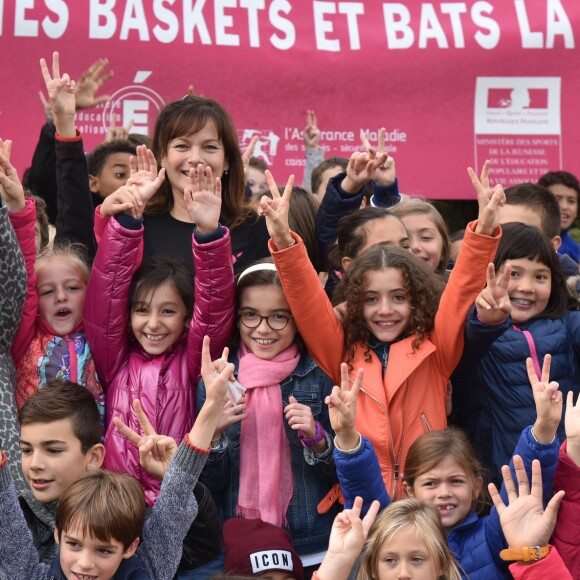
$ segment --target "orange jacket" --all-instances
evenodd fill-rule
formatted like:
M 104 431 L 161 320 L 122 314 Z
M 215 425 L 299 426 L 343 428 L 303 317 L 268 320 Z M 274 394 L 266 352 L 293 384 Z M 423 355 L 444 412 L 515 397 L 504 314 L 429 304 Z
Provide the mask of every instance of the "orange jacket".
M 364 368 L 365 374 L 357 406 L 356 423 L 358 430 L 371 441 L 378 456 L 386 487 L 392 499 L 402 498 L 402 475 L 408 450 L 415 439 L 427 431 L 447 428 L 445 404 L 449 378 L 459 361 L 463 351 L 465 325 L 468 312 L 478 294 L 485 285 L 487 264 L 492 262 L 501 236 L 501 228 L 497 229 L 493 237 L 475 234 L 476 221 L 467 226 L 460 254 L 442 296 L 432 332 L 414 352 L 412 348 L 413 335 L 391 345 L 386 373 L 382 377 L 382 365 L 371 349 L 371 362 L 365 361 L 365 345 L 357 345 L 351 371 L 351 380 L 355 377 L 357 369 Z M 292 234 L 297 243 L 291 247 L 278 251 L 271 240 L 270 248 L 298 329 L 310 354 L 321 368 L 338 384 L 340 380 L 340 365 L 344 356 L 344 332 L 309 260 L 302 241 L 296 234 Z

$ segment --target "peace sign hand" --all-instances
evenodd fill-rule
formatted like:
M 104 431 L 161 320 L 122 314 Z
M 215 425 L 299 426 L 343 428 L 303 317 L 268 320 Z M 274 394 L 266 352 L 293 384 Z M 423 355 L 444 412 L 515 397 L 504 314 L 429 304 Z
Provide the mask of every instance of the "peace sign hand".
M 274 178 L 268 169 L 265 173 L 272 197 L 272 199 L 265 195 L 261 198 L 259 206 L 259 214 L 265 216 L 268 231 L 274 243 L 279 250 L 286 248 L 293 245 L 294 241 L 290 233 L 288 213 L 294 180 L 294 175 L 290 175 L 282 196 L 281 196 Z
M 478 317 L 484 324 L 495 325 L 502 323 L 511 313 L 511 304 L 508 292 L 508 286 L 511 274 L 511 266 L 507 263 L 499 279 L 496 278 L 496 273 L 493 263 L 489 263 L 487 270 L 487 285 L 476 298 L 475 303 Z
M 372 180 L 376 170 L 386 162 L 388 155 L 386 152 L 378 153 L 369 145 L 370 149 L 366 152 L 355 152 L 352 154 L 347 167 L 346 176 L 341 183 L 341 187 L 346 193 L 355 194 L 359 192 L 368 182 Z
M 24 191 L 16 170 L 10 161 L 10 157 L 12 142 L 11 140 L 4 140 L 0 139 L 0 196 L 4 198 L 8 210 L 12 212 L 18 212 L 24 209 L 26 205 Z
M 352 449 L 356 447 L 360 440 L 360 436 L 355 426 L 356 408 L 358 396 L 361 388 L 364 375 L 364 369 L 359 369 L 351 388 L 348 367 L 347 363 L 341 363 L 341 382 L 340 386 L 334 386 L 331 394 L 325 398 L 325 402 L 328 406 L 331 425 L 336 435 L 337 444 L 341 449 L 346 450 Z
M 479 180 L 471 166 L 467 170 L 473 186 L 477 194 L 479 209 L 476 233 L 491 236 L 495 230 L 499 222 L 499 208 L 505 204 L 505 194 L 501 185 L 497 185 L 491 188 L 489 182 L 489 175 L 490 161 L 488 160 L 484 163 Z
M 216 177 L 214 182 L 210 165 L 205 167 L 200 163 L 197 167 L 189 170 L 189 176 L 193 185 L 184 189 L 184 199 L 186 207 L 192 220 L 196 225 L 197 231 L 201 234 L 209 233 L 215 231 L 218 227 L 221 210 L 222 201 L 221 194 L 222 189 L 220 177 Z
M 53 54 L 52 69 L 52 74 L 49 72 L 47 64 L 44 58 L 40 59 L 41 72 L 45 83 L 49 98 L 50 106 L 55 116 L 67 116 L 73 118 L 75 113 L 75 81 L 71 80 L 69 75 L 65 73 L 61 76 L 60 72 L 59 53 L 55 51 Z
M 127 426 L 122 420 L 117 417 L 113 418 L 113 422 L 115 426 L 124 437 L 138 448 L 140 465 L 153 476 L 160 480 L 162 480 L 177 450 L 177 444 L 173 438 L 166 436 L 157 434 L 143 410 L 139 400 L 133 400 L 133 407 L 143 434 L 144 435 L 140 435 Z
M 532 388 L 536 409 L 537 418 L 533 428 L 533 433 L 535 437 L 541 444 L 548 445 L 554 440 L 562 415 L 563 405 L 563 396 L 559 388 L 559 383 L 550 380 L 551 354 L 545 354 L 543 365 L 540 378 L 534 367 L 533 358 L 527 358 L 526 363 L 527 372 L 529 381 Z
M 318 149 L 321 137 L 321 132 L 317 125 L 317 121 L 315 113 L 313 110 L 307 110 L 307 123 L 305 128 L 303 132 L 303 136 L 305 147 L 313 150 Z
M 383 164 L 379 165 L 376 169 L 374 174 L 373 181 L 380 185 L 388 186 L 393 184 L 396 178 L 395 163 L 393 157 L 387 156 Z M 379 130 L 379 142 L 375 152 L 379 155 L 389 155 L 385 153 L 385 142 L 386 130 L 384 127 Z M 363 131 L 361 131 L 360 135 L 362 143 L 367 153 L 371 153 L 374 149 Z

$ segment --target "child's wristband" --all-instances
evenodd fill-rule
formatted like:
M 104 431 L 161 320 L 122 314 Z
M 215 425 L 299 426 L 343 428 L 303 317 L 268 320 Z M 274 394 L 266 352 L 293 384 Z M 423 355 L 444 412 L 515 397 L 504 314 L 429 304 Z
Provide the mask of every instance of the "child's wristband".
M 518 561 L 531 562 L 538 561 L 549 555 L 551 547 L 549 544 L 545 546 L 534 546 L 518 548 L 509 548 L 505 549 L 500 552 L 500 558 L 505 561 Z
M 311 447 L 316 444 L 325 439 L 325 433 L 323 428 L 320 422 L 316 421 L 315 424 L 316 430 L 315 435 L 309 438 L 305 438 L 303 433 L 300 431 L 298 431 L 298 438 L 301 443 L 303 447 Z
M 192 444 L 189 438 L 189 434 L 185 434 L 184 441 L 188 448 L 198 453 L 206 455 L 210 455 L 209 454 L 211 450 L 211 445 L 210 447 L 206 449 L 202 449 Z

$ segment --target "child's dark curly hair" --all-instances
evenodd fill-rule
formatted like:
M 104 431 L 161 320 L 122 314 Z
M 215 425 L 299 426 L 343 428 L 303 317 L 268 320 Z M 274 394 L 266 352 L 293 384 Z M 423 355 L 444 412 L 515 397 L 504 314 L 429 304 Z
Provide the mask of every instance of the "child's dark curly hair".
M 392 268 L 400 271 L 411 303 L 411 316 L 408 324 L 404 331 L 405 337 L 414 334 L 413 349 L 417 349 L 428 333 L 432 330 L 444 284 L 443 280 L 409 252 L 403 249 L 387 243 L 379 243 L 360 254 L 351 264 L 340 286 L 342 294 L 347 297 L 346 306 L 347 306 L 343 324 L 347 363 L 351 363 L 354 357 L 356 343 L 367 344 L 371 336 L 363 316 L 366 290 L 368 283 L 368 273 Z M 370 360 L 370 348 L 366 353 Z

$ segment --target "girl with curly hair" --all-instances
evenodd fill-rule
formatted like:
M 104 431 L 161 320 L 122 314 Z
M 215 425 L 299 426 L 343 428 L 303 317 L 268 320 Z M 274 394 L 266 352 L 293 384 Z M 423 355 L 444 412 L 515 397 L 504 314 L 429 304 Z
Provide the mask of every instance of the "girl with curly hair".
M 358 368 L 363 368 L 365 377 L 357 410 L 357 429 L 372 442 L 377 453 L 385 485 L 392 499 L 402 495 L 401 477 L 409 445 L 424 432 L 447 427 L 445 408 L 449 378 L 462 354 L 465 323 L 470 306 L 485 283 L 487 266 L 493 259 L 502 232 L 498 225 L 497 210 L 505 198 L 501 186 L 490 188 L 487 176 L 489 166 L 485 163 L 480 181 L 472 170 L 468 170 L 478 197 L 479 219 L 468 226 L 464 244 L 456 266 L 443 293 L 441 278 L 409 252 L 384 244 L 373 246 L 354 258 L 342 282 L 342 295 L 346 297 L 346 314 L 340 323 L 309 261 L 301 239 L 289 229 L 287 218 L 292 176 L 281 198 L 270 173 L 268 177 L 274 199 L 263 197 L 259 209 L 266 219 L 271 238 L 270 247 L 296 324 L 309 352 L 321 368 L 338 383 L 340 379 L 340 362 L 347 360 L 353 380 Z

